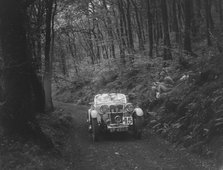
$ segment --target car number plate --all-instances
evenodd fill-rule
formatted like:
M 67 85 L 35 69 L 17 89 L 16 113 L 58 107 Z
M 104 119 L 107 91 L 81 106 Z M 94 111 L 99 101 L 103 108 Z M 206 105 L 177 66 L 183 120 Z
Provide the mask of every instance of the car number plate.
M 128 131 L 128 128 L 127 127 L 123 127 L 121 128 L 114 128 L 110 129 L 110 132 L 116 132 L 114 131 L 119 132 L 123 132 Z
M 117 128 L 116 131 L 119 132 L 123 132 L 128 130 L 128 128 L 124 127 L 126 128 Z
M 132 125 L 133 124 L 132 117 L 123 117 L 123 123 L 126 125 Z

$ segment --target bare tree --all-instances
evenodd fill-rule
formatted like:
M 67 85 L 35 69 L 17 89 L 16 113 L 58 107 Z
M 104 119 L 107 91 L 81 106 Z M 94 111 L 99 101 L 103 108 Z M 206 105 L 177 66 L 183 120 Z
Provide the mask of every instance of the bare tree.
M 171 48 L 170 38 L 169 33 L 169 27 L 168 16 L 167 5 L 166 0 L 161 0 L 162 17 L 163 21 L 163 25 L 164 41 L 164 60 L 172 59 Z
M 46 0 L 46 33 L 45 40 L 46 38 L 45 47 L 45 63 L 44 80 L 45 100 L 46 102 L 46 111 L 52 111 L 53 109 L 52 94 L 52 90 L 51 86 L 52 82 L 52 55 L 50 55 L 50 50 L 52 46 L 51 47 L 52 39 L 51 41 L 52 29 L 53 9 L 54 0 Z
M 184 8 L 185 22 L 184 38 L 184 50 L 189 53 L 193 52 L 192 51 L 191 44 L 191 5 L 192 1 L 190 0 L 184 0 L 185 10 Z
M 148 27 L 149 31 L 148 29 L 149 34 L 150 48 L 150 53 L 149 51 L 150 57 L 153 57 L 153 17 L 151 11 L 151 7 L 150 0 L 147 0 L 147 11 L 148 23 Z

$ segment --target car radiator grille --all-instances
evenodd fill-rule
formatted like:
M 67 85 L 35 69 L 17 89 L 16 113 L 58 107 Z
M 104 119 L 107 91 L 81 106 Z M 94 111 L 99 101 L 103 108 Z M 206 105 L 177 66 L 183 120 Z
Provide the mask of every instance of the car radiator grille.
M 122 123 L 123 119 L 123 113 L 110 113 L 111 123 L 111 124 L 115 124 Z

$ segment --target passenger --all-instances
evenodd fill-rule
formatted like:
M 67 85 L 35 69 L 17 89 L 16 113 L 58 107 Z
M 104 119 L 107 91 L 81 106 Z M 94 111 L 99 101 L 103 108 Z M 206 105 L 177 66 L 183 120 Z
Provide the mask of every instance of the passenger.
M 163 69 L 159 75 L 159 82 L 154 82 L 152 88 L 152 92 L 155 94 L 156 98 L 160 98 L 160 95 L 163 93 L 170 92 L 168 91 L 172 90 L 174 82 L 172 78 L 168 75 L 167 71 L 166 71 Z
M 162 72 L 161 70 L 159 82 L 157 84 L 157 90 L 160 94 L 166 92 L 170 91 L 173 87 L 174 82 L 173 80 L 168 74 L 164 69 Z

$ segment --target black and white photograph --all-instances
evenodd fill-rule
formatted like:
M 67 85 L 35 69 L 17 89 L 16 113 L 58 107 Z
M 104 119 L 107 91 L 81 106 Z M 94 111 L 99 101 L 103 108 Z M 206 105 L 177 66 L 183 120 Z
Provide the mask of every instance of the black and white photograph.
M 223 0 L 0 0 L 0 170 L 223 170 Z

